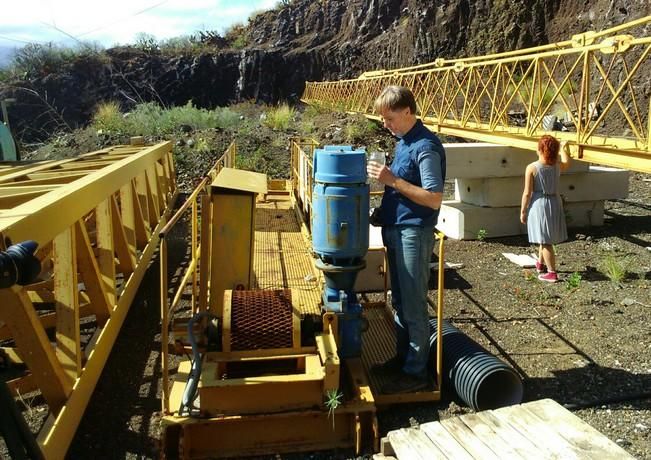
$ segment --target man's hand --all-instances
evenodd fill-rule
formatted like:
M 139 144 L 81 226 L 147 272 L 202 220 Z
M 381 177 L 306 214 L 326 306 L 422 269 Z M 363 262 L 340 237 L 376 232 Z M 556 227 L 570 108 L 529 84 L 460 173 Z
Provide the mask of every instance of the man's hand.
M 375 179 L 379 182 L 385 185 L 393 186 L 395 184 L 396 178 L 395 176 L 387 166 L 379 163 L 373 162 L 367 162 L 367 173 L 370 178 Z

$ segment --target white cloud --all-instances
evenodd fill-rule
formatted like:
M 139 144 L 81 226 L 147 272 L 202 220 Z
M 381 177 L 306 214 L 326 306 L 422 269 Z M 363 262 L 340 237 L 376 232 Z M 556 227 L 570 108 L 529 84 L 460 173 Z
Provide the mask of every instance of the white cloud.
M 3 3 L 0 18 L 0 46 L 14 46 L 19 42 L 59 42 L 68 44 L 73 42 L 66 34 L 77 36 L 84 40 L 100 42 L 104 47 L 119 43 L 131 43 L 139 32 L 145 32 L 161 39 L 194 33 L 199 30 L 215 30 L 221 33 L 231 25 L 238 22 L 245 23 L 252 12 L 271 9 L 277 4 L 279 0 L 113 0 L 106 2 L 98 2 L 90 0 L 20 0 Z

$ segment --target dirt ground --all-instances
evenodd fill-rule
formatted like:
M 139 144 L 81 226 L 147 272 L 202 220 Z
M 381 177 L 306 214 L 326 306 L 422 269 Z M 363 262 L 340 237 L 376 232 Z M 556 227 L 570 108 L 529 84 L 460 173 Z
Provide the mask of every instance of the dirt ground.
M 549 397 L 569 408 L 575 414 L 639 459 L 651 459 L 651 241 L 651 175 L 631 173 L 629 198 L 607 202 L 604 227 L 570 229 L 568 241 L 557 246 L 561 282 L 553 285 L 539 282 L 530 270 L 523 270 L 503 257 L 502 252 L 526 254 L 532 251 L 524 236 L 470 241 L 445 240 L 445 260 L 463 264 L 462 268 L 447 271 L 445 278 L 445 317 L 461 330 L 512 366 L 523 378 L 525 402 Z M 69 450 L 69 459 L 134 459 L 157 458 L 159 454 L 161 394 L 158 256 L 151 263 Z M 395 406 L 379 413 L 381 437 L 393 429 L 460 415 L 469 412 L 448 390 L 440 403 Z M 182 265 L 190 249 L 180 233 L 171 245 L 170 276 Z M 353 458 L 351 451 L 328 451 L 317 453 L 274 456 L 268 458 Z M 35 430 L 42 409 L 38 398 L 26 401 L 25 415 Z M 623 279 L 613 282 L 607 275 L 618 267 Z M 436 301 L 435 276 L 433 272 L 430 298 Z M 7 455 L 0 438 L 0 458 Z

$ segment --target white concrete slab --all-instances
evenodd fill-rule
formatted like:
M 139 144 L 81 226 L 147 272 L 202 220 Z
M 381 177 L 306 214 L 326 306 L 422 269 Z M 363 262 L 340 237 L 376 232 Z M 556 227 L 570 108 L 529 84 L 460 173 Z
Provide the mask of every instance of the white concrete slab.
M 629 171 L 620 169 L 595 166 L 591 166 L 589 171 L 561 174 L 560 192 L 568 202 L 576 202 L 627 198 L 629 188 Z M 508 206 L 519 206 L 525 181 L 523 176 L 516 177 L 470 178 L 455 180 L 455 200 L 479 206 L 501 207 Z
M 527 165 L 538 158 L 534 151 L 486 143 L 456 143 L 454 144 L 443 144 L 446 151 L 447 171 L 446 177 L 450 179 L 455 178 L 476 178 L 522 176 Z M 578 161 L 572 161 L 570 171 L 588 171 L 589 163 Z
M 451 238 L 470 240 L 477 239 L 480 230 L 484 230 L 485 236 L 487 238 L 517 235 L 526 233 L 526 227 L 519 222 L 519 206 L 507 207 L 482 207 L 457 201 L 444 201 L 438 220 L 437 228 Z M 595 201 L 591 202 L 569 202 L 565 209 L 569 228 L 575 228 L 603 225 L 603 214 L 604 208 L 603 201 Z

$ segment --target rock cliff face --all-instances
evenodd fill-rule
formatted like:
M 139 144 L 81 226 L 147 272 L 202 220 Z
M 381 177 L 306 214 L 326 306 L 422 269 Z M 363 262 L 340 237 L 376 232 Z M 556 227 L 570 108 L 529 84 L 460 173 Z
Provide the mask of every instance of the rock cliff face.
M 77 62 L 64 69 L 24 81 L 0 90 L 0 97 L 16 97 L 18 102 L 12 109 L 12 121 L 24 139 L 40 138 L 60 125 L 78 126 L 87 123 L 97 103 L 106 100 L 116 100 L 126 107 L 138 102 L 156 100 L 166 105 L 186 104 L 191 99 L 198 107 L 212 107 L 239 100 L 252 99 L 269 103 L 285 100 L 295 101 L 302 93 L 305 81 L 352 78 L 364 71 L 400 67 L 432 61 L 438 57 L 449 58 L 512 50 L 566 39 L 575 33 L 606 28 L 651 14 L 651 4 L 646 0 L 443 0 L 425 2 L 419 0 L 293 0 L 289 4 L 251 17 L 244 33 L 248 44 L 243 50 L 221 49 L 198 55 L 164 56 L 156 52 L 145 52 L 130 48 L 109 49 L 104 56 Z

